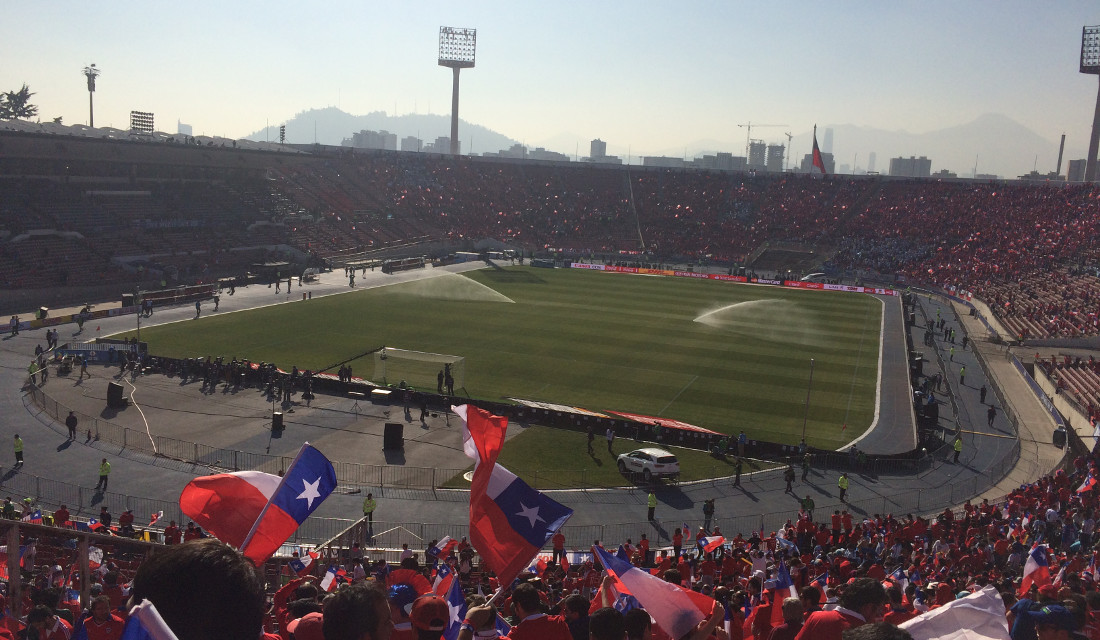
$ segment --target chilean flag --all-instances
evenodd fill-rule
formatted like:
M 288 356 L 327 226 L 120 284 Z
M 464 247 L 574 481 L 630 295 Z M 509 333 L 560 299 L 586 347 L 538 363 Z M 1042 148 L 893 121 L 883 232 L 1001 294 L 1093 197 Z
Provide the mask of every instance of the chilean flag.
M 222 541 L 237 547 L 256 564 L 260 565 L 275 552 L 336 487 L 336 475 L 331 463 L 320 451 L 305 442 L 283 477 L 256 471 L 246 471 L 213 475 L 196 478 L 185 487 L 180 498 L 181 511 L 198 525 Z
M 334 567 L 330 567 L 323 578 L 319 586 L 323 590 L 327 592 L 332 592 L 343 582 L 347 582 L 346 575 L 346 570 Z
M 291 569 L 300 577 L 307 575 L 312 571 L 320 554 L 315 551 L 309 551 L 304 555 L 290 560 L 288 564 Z
M 167 640 L 176 638 L 174 633 L 165 622 L 153 604 L 147 600 L 144 600 L 130 610 L 120 640 Z
M 720 536 L 706 536 L 698 540 L 698 544 L 702 549 L 704 553 L 711 553 L 723 545 L 725 541 L 724 536 L 718 535 Z
M 455 580 L 455 576 L 453 570 L 446 564 L 441 564 L 436 572 L 432 585 L 432 591 L 437 595 L 446 596 Z
M 1035 544 L 1029 553 L 1026 560 L 1019 592 L 1019 597 L 1024 597 L 1033 584 L 1040 587 L 1051 584 L 1051 580 L 1046 555 L 1046 545 Z
M 447 557 L 453 549 L 457 546 L 458 542 L 449 536 L 446 536 L 440 540 L 433 546 L 428 549 L 428 555 L 432 556 L 438 559 Z
M 461 627 L 461 623 L 465 618 L 468 608 L 464 595 L 458 581 L 452 581 L 447 590 L 443 596 L 447 602 L 449 613 L 449 618 L 448 623 L 443 632 L 442 636 L 444 640 L 457 640 Z
M 717 603 L 709 597 L 664 581 L 609 554 L 601 548 L 592 547 L 603 567 L 623 586 L 618 591 L 631 594 L 649 614 L 660 628 L 672 638 L 681 638 L 694 629 L 712 613 Z
M 451 407 L 464 420 L 463 445 L 465 453 L 475 461 L 470 497 L 470 538 L 486 566 L 495 573 L 501 584 L 510 584 L 573 513 L 572 509 L 567 508 L 532 488 L 496 462 L 502 447 L 508 420 L 471 405 Z
M 1080 494 L 1088 491 L 1094 488 L 1097 484 L 1097 479 L 1090 470 L 1082 484 L 1077 488 L 1076 493 Z
M 823 175 L 827 175 L 827 173 L 816 137 L 816 125 L 815 125 L 813 137 L 812 156 L 812 167 L 819 169 Z
M 164 515 L 164 511 L 159 511 L 152 514 L 149 526 L 156 524 Z

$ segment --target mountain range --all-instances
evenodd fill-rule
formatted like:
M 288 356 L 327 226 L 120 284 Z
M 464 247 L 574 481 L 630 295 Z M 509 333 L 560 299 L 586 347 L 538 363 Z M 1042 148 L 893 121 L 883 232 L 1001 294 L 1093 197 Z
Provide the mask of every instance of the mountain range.
M 848 173 L 873 170 L 886 175 L 889 170 L 889 159 L 894 157 L 925 156 L 931 159 L 933 173 L 945 168 L 963 177 L 971 177 L 974 172 L 1012 178 L 1037 170 L 1041 174 L 1055 171 L 1057 161 L 1059 140 L 1048 140 L 1025 126 L 1001 114 L 985 114 L 968 123 L 923 133 L 885 130 L 851 124 L 827 125 L 818 127 L 819 147 L 823 145 L 825 128 L 833 130 L 833 153 L 838 173 L 846 164 Z M 448 115 L 426 114 L 387 115 L 384 111 L 355 116 L 334 107 L 303 111 L 286 122 L 287 143 L 337 145 L 361 130 L 386 131 L 396 134 L 399 141 L 406 136 L 417 136 L 425 144 L 449 135 L 450 119 Z M 640 152 L 608 140 L 608 154 L 617 155 L 636 164 L 642 154 L 692 158 L 724 151 L 739 157 L 745 155 L 745 141 L 736 139 L 700 139 L 675 149 L 659 149 L 656 153 Z M 459 129 L 463 153 L 481 154 L 509 148 L 519 142 L 484 126 L 462 120 Z M 572 133 L 562 133 L 529 144 L 530 148 L 541 147 L 573 157 L 577 153 L 586 156 L 590 141 Z M 811 148 L 812 130 L 792 135 L 787 166 L 796 167 Z M 1085 156 L 1087 140 L 1068 142 L 1061 169 L 1064 176 L 1069 160 Z M 787 136 L 778 129 L 753 131 L 755 137 L 772 144 L 788 144 Z M 278 127 L 265 127 L 246 137 L 256 141 L 277 141 Z M 874 167 L 868 165 L 871 152 L 877 156 Z

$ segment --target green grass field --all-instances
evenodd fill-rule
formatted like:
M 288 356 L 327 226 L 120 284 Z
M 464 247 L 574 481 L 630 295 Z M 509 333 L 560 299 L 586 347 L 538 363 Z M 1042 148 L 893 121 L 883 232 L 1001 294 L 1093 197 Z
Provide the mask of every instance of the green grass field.
M 815 360 L 807 431 L 809 444 L 828 449 L 844 443 L 840 429 L 847 420 L 846 436 L 863 431 L 873 418 L 882 303 L 863 294 L 813 292 L 679 278 L 516 267 L 439 276 L 425 280 L 145 329 L 141 332 L 154 354 L 175 357 L 234 356 L 308 369 L 322 368 L 380 345 L 465 357 L 465 389 L 475 399 L 523 398 L 584 407 L 593 410 L 618 410 L 677 419 L 734 435 L 743 428 L 750 437 L 794 444 L 801 438 L 811 358 Z M 373 356 L 353 363 L 357 375 L 368 377 L 374 372 Z

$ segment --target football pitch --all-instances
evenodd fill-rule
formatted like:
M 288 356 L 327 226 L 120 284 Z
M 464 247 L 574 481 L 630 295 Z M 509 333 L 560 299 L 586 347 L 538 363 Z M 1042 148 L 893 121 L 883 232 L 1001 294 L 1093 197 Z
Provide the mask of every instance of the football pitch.
M 512 267 L 454 274 L 443 272 L 421 280 L 143 329 L 142 336 L 155 356 L 238 358 L 277 363 L 278 367 L 318 370 L 381 346 L 464 357 L 464 390 L 473 400 L 519 398 L 583 407 L 595 411 L 621 411 L 680 420 L 732 435 L 744 429 L 750 438 L 797 444 L 805 421 L 808 444 L 833 449 L 863 432 L 873 420 L 878 367 L 882 303 L 866 294 L 794 290 L 695 279 L 591 272 L 585 270 Z M 357 377 L 375 378 L 376 360 L 373 355 L 350 362 Z M 412 385 L 434 391 L 435 380 L 410 380 Z M 391 384 L 400 374 L 386 372 Z

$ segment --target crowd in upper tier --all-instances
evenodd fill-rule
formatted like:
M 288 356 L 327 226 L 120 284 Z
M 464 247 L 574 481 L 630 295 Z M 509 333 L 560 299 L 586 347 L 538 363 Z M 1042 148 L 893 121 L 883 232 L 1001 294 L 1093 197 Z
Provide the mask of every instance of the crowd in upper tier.
M 9 235 L 0 245 L 0 285 L 10 288 L 92 284 L 158 278 L 165 273 L 182 283 L 238 274 L 252 263 L 271 257 L 264 247 L 286 244 L 331 261 L 373 249 L 442 240 L 462 251 L 466 242 L 493 237 L 537 255 L 552 250 L 593 257 L 649 255 L 654 261 L 741 265 L 764 243 L 788 243 L 816 250 L 836 274 L 875 274 L 965 291 L 988 302 L 1016 337 L 1078 336 L 1100 334 L 1097 315 L 1100 310 L 1100 187 L 1086 184 L 909 180 L 597 167 L 575 163 L 523 163 L 405 153 L 340 154 L 275 163 L 263 176 L 214 172 L 207 180 L 173 181 L 163 177 L 155 166 L 140 169 L 124 191 L 115 183 L 45 177 L 0 179 L 0 231 Z M 117 264 L 119 256 L 145 256 L 144 263 Z

